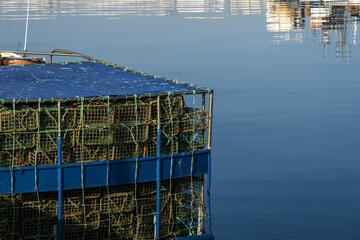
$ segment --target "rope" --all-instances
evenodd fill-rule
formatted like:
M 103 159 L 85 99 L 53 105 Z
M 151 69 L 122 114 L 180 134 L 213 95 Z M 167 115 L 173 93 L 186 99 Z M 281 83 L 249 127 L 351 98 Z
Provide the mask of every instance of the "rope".
M 188 229 L 190 237 L 191 236 L 193 236 L 193 231 L 191 230 L 192 224 L 189 229 L 188 225 L 180 218 L 178 217 L 175 218 L 178 220 Z
M 91 102 L 96 98 L 98 97 L 102 98 L 102 101 L 104 101 L 105 97 L 101 95 L 96 95 L 98 96 L 94 96 L 91 100 L 88 101 Z
M 61 102 L 64 103 L 65 103 L 71 98 L 70 97 L 66 98 L 66 99 Z

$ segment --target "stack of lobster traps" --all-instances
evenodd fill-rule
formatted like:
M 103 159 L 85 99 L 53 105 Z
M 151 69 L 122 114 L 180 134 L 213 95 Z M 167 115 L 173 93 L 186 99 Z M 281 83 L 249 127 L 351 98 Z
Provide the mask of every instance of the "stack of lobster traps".
M 208 111 L 185 106 L 183 97 L 165 97 L 160 100 L 160 108 L 157 107 L 157 101 L 150 99 L 142 100 L 76 102 L 59 104 L 48 104 L 0 105 L 0 167 L 7 168 L 48 165 L 56 165 L 58 160 L 58 137 L 60 131 L 63 141 L 62 158 L 63 164 L 139 158 L 157 155 L 157 128 L 161 125 L 161 155 L 205 149 L 208 124 Z M 154 221 L 156 210 L 156 182 L 146 182 L 142 183 L 128 184 L 69 190 L 63 191 L 62 213 L 63 239 L 153 239 L 155 234 Z M 38 192 L 0 195 L 0 239 L 53 239 L 56 235 L 58 220 L 58 192 Z M 204 208 L 204 180 L 203 176 L 163 180 L 161 187 L 161 222 L 160 235 L 164 238 L 175 238 L 198 234 L 199 214 Z
M 206 142 L 206 133 L 208 116 L 206 111 L 184 106 L 184 99 L 180 97 L 161 99 L 161 122 L 157 122 L 157 113 L 156 100 L 111 102 L 97 101 L 82 103 L 62 104 L 61 109 L 55 104 L 43 104 L 7 106 L 0 106 L 0 167 L 15 167 L 57 164 L 57 140 L 60 128 L 63 140 L 63 163 L 73 163 L 99 161 L 156 156 L 157 133 L 158 123 L 162 127 L 162 154 L 172 154 L 190 151 L 194 149 L 204 149 Z

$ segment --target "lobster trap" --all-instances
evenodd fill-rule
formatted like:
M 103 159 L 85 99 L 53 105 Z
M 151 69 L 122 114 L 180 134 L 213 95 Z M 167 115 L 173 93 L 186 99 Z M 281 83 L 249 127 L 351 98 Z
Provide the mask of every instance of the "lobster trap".
M 28 91 L 22 92 L 22 88 L 7 92 L 8 96 L 0 96 L 0 239 L 130 239 L 168 239 L 200 237 L 204 239 L 212 239 L 210 209 L 210 159 L 213 91 L 203 88 L 91 59 L 87 62 L 69 63 L 65 66 L 52 64 L 52 72 L 68 77 L 64 92 L 54 91 L 58 82 L 53 82 L 52 88 L 33 89 L 36 96 Z M 27 81 L 37 81 L 47 74 L 47 66 L 35 65 Z M 94 79 L 101 84 L 87 93 L 79 83 L 86 84 L 92 89 Z M 7 66 L 0 69 L 0 75 L 6 73 Z M 21 99 L 13 99 L 19 94 L 24 94 Z M 67 96 L 67 92 L 74 93 L 76 97 Z M 99 91 L 99 95 L 93 96 L 94 91 Z

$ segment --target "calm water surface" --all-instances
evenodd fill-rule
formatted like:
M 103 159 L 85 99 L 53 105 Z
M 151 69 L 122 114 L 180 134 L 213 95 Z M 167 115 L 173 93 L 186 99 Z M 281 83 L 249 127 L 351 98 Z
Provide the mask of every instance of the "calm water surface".
M 42 51 L 60 48 L 81 52 L 94 57 L 148 72 L 215 89 L 215 107 L 213 153 L 213 183 L 212 196 L 213 230 L 218 239 L 322 239 L 327 240 L 360 239 L 360 83 L 359 74 L 360 58 L 358 26 L 360 2 L 351 1 L 325 1 L 223 0 L 141 0 L 99 0 L 31 0 L 31 13 L 28 49 Z M 24 35 L 26 0 L 0 0 L 0 49 L 13 49 L 22 48 Z

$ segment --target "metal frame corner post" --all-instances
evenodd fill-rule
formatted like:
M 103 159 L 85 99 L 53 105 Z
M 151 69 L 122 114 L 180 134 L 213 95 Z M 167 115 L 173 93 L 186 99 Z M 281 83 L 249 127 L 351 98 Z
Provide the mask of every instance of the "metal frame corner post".
M 62 220 L 63 206 L 63 177 L 62 156 L 62 140 L 63 142 L 61 135 L 61 106 L 59 101 L 58 104 L 58 132 L 59 130 L 57 143 L 58 145 L 58 156 L 57 160 L 58 180 L 58 215 L 57 236 L 57 240 L 62 240 L 63 226 Z
M 212 135 L 212 127 L 213 111 L 213 91 L 211 91 L 209 95 L 209 113 L 208 126 L 208 130 L 207 147 L 209 149 L 211 149 Z
M 157 99 L 157 119 L 158 123 L 157 130 L 157 165 L 156 190 L 156 220 L 155 225 L 156 223 L 155 230 L 155 239 L 160 239 L 160 230 L 161 218 L 160 214 L 161 208 L 161 136 L 160 107 L 160 96 L 158 96 Z
M 210 235 L 212 235 L 212 231 L 211 214 L 211 169 L 211 149 L 212 133 L 212 129 L 213 109 L 213 97 L 214 93 L 212 90 L 209 95 L 209 116 L 208 129 L 209 127 L 208 133 L 208 137 L 207 148 L 210 150 L 208 154 L 208 169 L 207 188 L 207 204 L 209 216 L 209 231 Z

